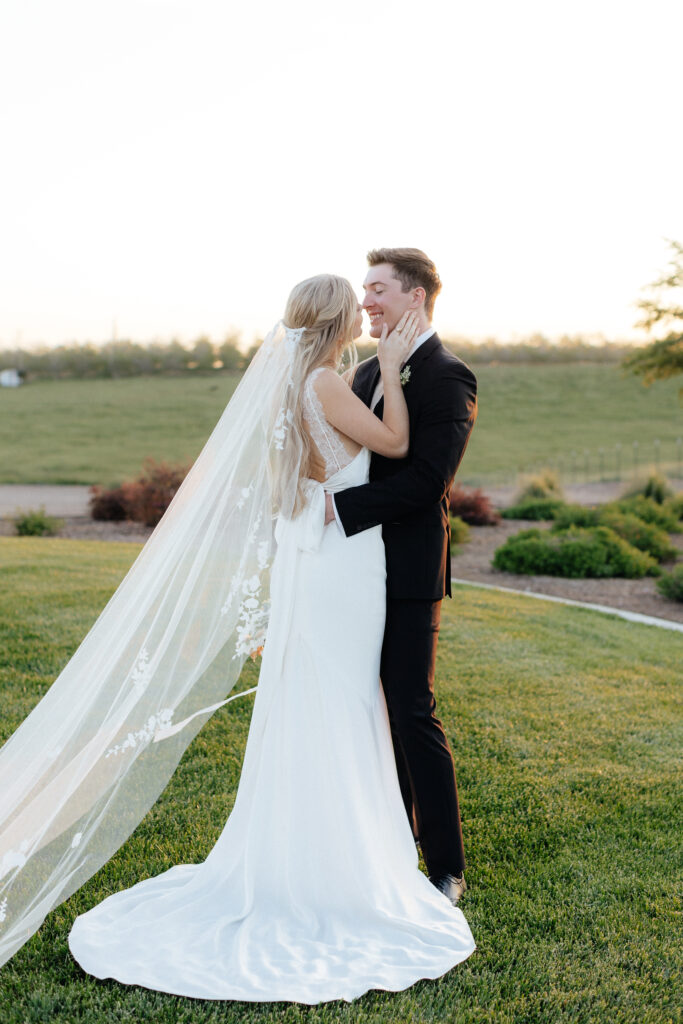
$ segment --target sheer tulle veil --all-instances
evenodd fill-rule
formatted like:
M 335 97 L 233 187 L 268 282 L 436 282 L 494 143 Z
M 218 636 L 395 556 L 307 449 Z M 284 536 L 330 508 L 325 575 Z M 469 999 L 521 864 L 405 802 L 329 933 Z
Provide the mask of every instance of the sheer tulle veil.
M 299 511 L 298 485 L 303 456 L 292 425 L 297 394 L 291 371 L 302 329 L 290 329 L 281 321 L 265 339 L 172 503 L 102 613 L 44 697 L 0 750 L 0 965 L 36 931 L 48 913 L 91 877 L 128 837 L 167 784 L 188 744 L 234 687 L 246 657 L 262 644 L 268 622 L 270 568 L 275 548 L 274 525 L 278 515 L 292 519 Z

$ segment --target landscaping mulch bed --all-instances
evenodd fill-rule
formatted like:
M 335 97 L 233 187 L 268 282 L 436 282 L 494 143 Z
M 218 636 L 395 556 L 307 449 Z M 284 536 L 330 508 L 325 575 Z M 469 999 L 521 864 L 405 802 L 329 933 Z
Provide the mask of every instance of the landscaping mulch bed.
M 60 517 L 64 525 L 60 529 L 57 535 L 61 538 L 84 540 L 94 540 L 144 543 L 153 532 L 152 528 L 148 527 L 136 522 L 130 521 L 111 522 L 107 521 L 96 521 L 84 516 L 77 517 Z M 14 536 L 14 526 L 10 518 L 0 519 L 0 536 Z
M 515 520 L 502 520 L 498 526 L 470 527 L 470 540 L 460 548 L 452 561 L 452 573 L 454 577 L 477 583 L 484 583 L 524 591 L 524 590 L 591 603 L 600 604 L 683 623 L 683 604 L 669 600 L 658 592 L 653 576 L 632 580 L 619 578 L 597 579 L 567 579 L 559 577 L 539 575 L 529 576 L 497 571 L 490 566 L 494 551 L 511 535 L 532 527 L 549 528 L 550 523 Z M 673 544 L 683 553 L 683 534 L 675 534 L 670 536 Z

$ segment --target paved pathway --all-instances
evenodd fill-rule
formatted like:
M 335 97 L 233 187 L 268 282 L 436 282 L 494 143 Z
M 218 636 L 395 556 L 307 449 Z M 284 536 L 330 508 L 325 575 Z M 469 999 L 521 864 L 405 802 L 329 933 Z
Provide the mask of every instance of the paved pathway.
M 88 512 L 89 486 L 71 485 L 37 485 L 0 485 L 0 517 L 10 517 L 16 515 L 18 508 L 25 511 L 36 510 L 43 505 L 47 514 L 59 516 L 86 516 Z
M 0 517 L 14 516 L 17 509 L 36 509 L 43 505 L 47 514 L 69 516 L 88 516 L 89 487 L 77 485 L 0 485 Z M 623 482 L 586 483 L 565 486 L 567 500 L 587 505 L 609 501 L 619 496 L 627 485 Z M 491 486 L 483 486 L 484 491 L 498 507 L 504 508 L 512 504 L 518 486 Z M 683 490 L 683 480 L 673 482 L 676 489 Z
M 77 485 L 0 485 L 0 517 L 15 516 L 17 509 L 30 510 L 44 506 L 46 513 L 58 516 L 88 516 L 89 487 Z M 567 499 L 588 504 L 612 499 L 620 493 L 624 485 L 616 483 L 585 485 L 571 485 L 566 488 Z M 517 487 L 484 487 L 486 493 L 498 507 L 505 507 L 511 504 Z

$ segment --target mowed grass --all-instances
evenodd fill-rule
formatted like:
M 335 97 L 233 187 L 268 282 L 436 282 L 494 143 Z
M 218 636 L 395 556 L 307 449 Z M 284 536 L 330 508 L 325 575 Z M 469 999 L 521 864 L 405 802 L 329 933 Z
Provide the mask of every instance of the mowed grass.
M 227 374 L 214 377 L 139 377 L 115 380 L 92 380 L 38 381 L 16 389 L 2 389 L 0 404 L 0 483 L 113 484 L 138 475 L 145 457 L 189 464 L 197 457 L 239 381 L 240 374 Z
M 676 987 L 680 980 L 680 779 L 682 636 L 577 608 L 460 586 L 445 604 L 437 670 L 438 708 L 455 755 L 466 845 L 468 890 L 461 904 L 479 947 L 469 959 L 436 981 L 423 981 L 401 993 L 373 991 L 350 1004 L 339 1001 L 317 1006 L 195 1001 L 85 976 L 68 951 L 67 934 L 75 917 L 111 893 L 178 863 L 202 861 L 214 844 L 233 805 L 253 700 L 248 696 L 219 711 L 196 737 L 166 790 L 126 844 L 87 884 L 50 915 L 41 929 L 0 972 L 0 1019 L 5 1024 L 85 1021 L 99 1022 L 355 1022 L 452 1022 L 456 1024 L 552 1024 L 567 1021 L 589 1024 L 662 1024 L 679 1020 Z M 0 540 L 0 671 L 2 740 L 12 732 L 51 683 L 135 557 L 138 545 L 15 538 Z M 251 663 L 240 685 L 253 685 L 256 671 Z
M 72 381 L 38 381 L 17 389 L 0 389 L 0 483 L 111 484 L 138 474 L 144 457 L 189 463 L 196 458 L 238 383 L 238 374 L 212 377 L 144 377 L 116 380 Z M 652 442 L 660 440 L 663 461 L 674 460 L 676 439 L 683 435 L 683 407 L 678 400 L 678 380 L 664 381 L 646 389 L 638 378 L 624 375 L 617 365 L 473 365 L 479 381 L 479 416 L 459 472 L 461 483 L 485 481 L 575 451 L 580 465 L 586 447 L 596 455 L 599 447 L 613 448 L 616 443 L 623 444 L 623 470 L 629 470 L 632 442 L 639 441 L 643 459 L 652 458 Z

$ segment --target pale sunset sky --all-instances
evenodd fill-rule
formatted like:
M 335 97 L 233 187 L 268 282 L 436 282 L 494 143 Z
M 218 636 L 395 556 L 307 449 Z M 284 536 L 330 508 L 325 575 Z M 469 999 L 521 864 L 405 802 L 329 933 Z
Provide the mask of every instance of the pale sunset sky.
M 291 285 L 322 270 L 344 274 L 361 293 L 367 249 L 384 245 L 417 245 L 434 258 L 445 285 L 433 320 L 442 333 L 510 340 L 538 330 L 549 336 L 580 332 L 641 340 L 634 303 L 669 260 L 665 238 L 683 239 L 681 92 L 683 5 L 679 0 L 343 0 L 251 0 L 2 0 L 0 18 L 0 347 L 75 340 L 101 342 L 115 334 L 142 341 L 158 338 L 263 334 L 280 317 Z

